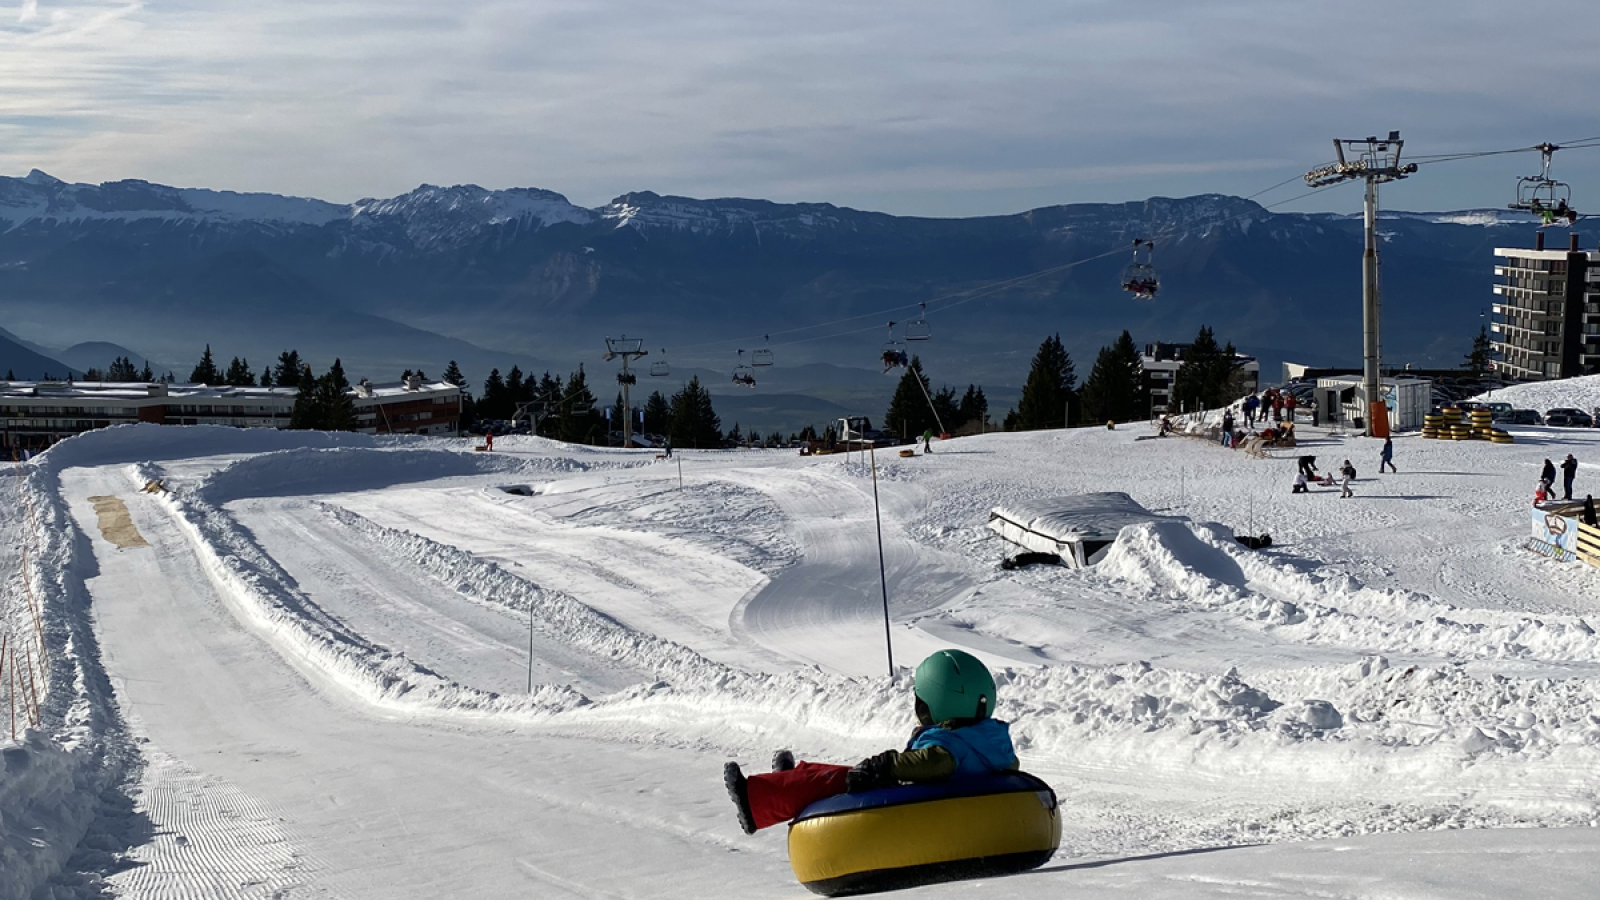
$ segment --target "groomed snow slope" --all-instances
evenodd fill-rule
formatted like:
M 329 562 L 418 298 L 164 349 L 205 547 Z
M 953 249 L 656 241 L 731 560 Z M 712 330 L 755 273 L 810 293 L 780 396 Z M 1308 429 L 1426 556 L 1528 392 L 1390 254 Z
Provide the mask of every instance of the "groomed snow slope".
M 1553 408 L 1574 408 L 1591 413 L 1600 408 L 1600 374 L 1551 381 L 1533 382 L 1495 390 L 1472 398 L 1484 402 L 1496 401 L 1510 403 L 1517 408 L 1535 410 L 1542 414 Z
M 779 745 L 816 759 L 851 760 L 902 741 L 910 725 L 908 669 L 931 647 L 964 645 L 994 665 L 1024 765 L 1051 781 L 1064 800 L 1063 854 L 1040 875 L 918 891 L 929 896 L 1356 897 L 1586 896 L 1600 864 L 1600 570 L 1546 561 L 1523 551 L 1529 485 L 1546 455 L 1600 459 L 1600 435 L 1527 427 L 1513 446 L 1398 439 L 1400 474 L 1375 478 L 1375 446 L 1361 439 L 1309 434 L 1324 469 L 1350 456 L 1365 473 L 1349 501 L 1331 491 L 1289 496 L 1293 459 L 1264 460 L 1135 428 L 962 438 L 878 467 L 897 676 L 886 678 L 870 470 L 858 460 L 767 452 L 684 453 L 683 475 L 645 455 L 511 439 L 495 455 L 467 453 L 462 443 L 167 428 L 118 428 L 66 441 L 36 462 L 25 489 L 74 536 L 50 550 L 55 562 L 81 555 L 47 591 L 64 622 L 90 598 L 99 642 L 84 665 L 107 671 L 122 715 L 77 728 L 112 748 L 137 748 L 144 766 L 95 769 L 131 773 L 136 817 L 99 828 L 143 865 L 107 878 L 129 896 L 643 896 L 796 896 L 779 830 L 746 839 L 735 827 L 718 776 L 724 758 L 760 763 Z M 1150 509 L 1191 519 L 1130 527 L 1098 568 L 998 570 L 1007 548 L 983 526 L 993 504 L 1098 489 L 1126 491 Z M 148 547 L 118 548 L 101 535 L 90 497 L 119 496 Z M 59 892 L 85 892 L 106 861 L 83 857 L 57 878 Z M 10 815 L 43 789 L 0 779 L 0 811 Z M 1272 551 L 1248 552 L 1229 531 L 1273 534 Z M 77 693 L 104 702 L 104 689 L 82 678 Z M 154 478 L 174 492 L 138 494 Z M 1600 470 L 1583 465 L 1580 491 Z

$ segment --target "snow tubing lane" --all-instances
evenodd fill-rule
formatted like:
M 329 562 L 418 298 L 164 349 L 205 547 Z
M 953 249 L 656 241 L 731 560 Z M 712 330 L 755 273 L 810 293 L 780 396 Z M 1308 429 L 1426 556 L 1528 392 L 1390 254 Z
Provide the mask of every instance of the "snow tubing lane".
M 842 794 L 812 803 L 792 821 L 787 839 L 790 861 L 797 880 L 810 891 L 830 897 L 897 889 L 945 881 L 1013 873 L 1036 868 L 1048 861 L 1059 847 L 1061 824 L 1055 794 L 1044 781 L 1019 771 L 999 776 L 962 779 L 942 784 L 904 786 L 856 794 Z

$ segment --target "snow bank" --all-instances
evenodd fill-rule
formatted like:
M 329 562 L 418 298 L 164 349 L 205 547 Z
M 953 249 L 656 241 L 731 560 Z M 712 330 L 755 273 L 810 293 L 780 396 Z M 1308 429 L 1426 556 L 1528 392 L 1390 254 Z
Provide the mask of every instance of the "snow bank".
M 101 665 L 83 580 L 86 544 L 61 503 L 57 471 L 37 463 L 16 468 L 20 476 L 4 485 L 21 493 L 15 500 L 8 497 L 0 521 L 6 577 L 0 614 L 13 637 L 34 635 L 32 615 L 26 605 L 19 549 L 26 545 L 28 586 L 38 602 L 48 662 L 43 668 L 43 683 L 34 685 L 40 699 L 42 725 L 19 742 L 0 745 L 0 897 L 26 897 L 48 880 L 60 876 L 93 826 L 104 801 L 138 766 L 137 754 L 128 743 L 111 685 Z M 124 836 L 107 833 L 89 863 L 116 855 Z
M 1551 381 L 1533 382 L 1495 390 L 1470 398 L 1476 401 L 1487 402 L 1507 402 L 1518 408 L 1535 410 L 1542 414 L 1553 408 L 1575 408 L 1591 413 L 1600 408 L 1600 375 L 1589 375 Z
M 78 784 L 84 763 L 41 732 L 30 731 L 18 742 L 0 740 L 0 897 L 23 898 L 60 871 L 72 855 L 94 811 L 93 798 Z

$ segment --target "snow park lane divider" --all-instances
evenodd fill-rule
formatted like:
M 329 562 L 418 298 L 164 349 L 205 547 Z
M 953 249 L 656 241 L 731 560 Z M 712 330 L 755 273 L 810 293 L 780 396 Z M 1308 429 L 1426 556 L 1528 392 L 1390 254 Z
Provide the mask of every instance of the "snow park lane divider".
M 899 744 L 911 727 L 908 671 L 892 681 L 886 678 L 856 679 L 807 670 L 776 674 L 746 672 L 707 659 L 678 644 L 634 630 L 563 593 L 545 589 L 469 553 L 410 532 L 381 526 L 341 507 L 322 504 L 326 516 L 364 537 L 375 554 L 429 575 L 472 599 L 523 613 L 533 606 L 536 625 L 548 635 L 608 659 L 629 657 L 644 663 L 660 680 L 602 698 L 550 722 L 623 737 L 718 745 L 742 737 L 770 741 L 790 737 L 861 752 L 873 746 Z M 1059 667 L 1000 673 L 1008 688 L 1001 701 L 1007 709 L 1023 709 L 1017 731 L 1045 756 L 1073 757 L 1084 741 L 1169 729 L 1187 736 L 1208 732 L 1246 733 L 1261 727 L 1252 723 L 1280 705 L 1233 676 L 1208 677 L 1144 667 L 1119 675 L 1102 670 Z M 1102 695 L 1111 685 L 1122 685 L 1110 701 Z
M 231 605 L 238 620 L 262 637 L 303 675 L 381 709 L 425 715 L 457 714 L 465 717 L 511 716 L 532 721 L 589 702 L 582 694 L 566 686 L 542 685 L 529 696 L 507 697 L 462 686 L 425 669 L 400 654 L 373 644 L 350 630 L 293 587 L 293 581 L 228 514 L 203 500 L 204 492 L 156 494 L 155 501 L 167 507 L 222 596 Z M 162 477 L 159 468 L 142 464 L 126 469 L 130 485 L 139 486 Z
M 229 501 L 251 497 L 353 492 L 446 478 L 491 475 L 519 478 L 526 476 L 589 471 L 593 466 L 570 458 L 528 458 L 442 449 L 401 447 L 393 448 L 338 447 L 330 448 L 295 448 L 272 451 L 234 461 L 206 477 L 199 489 L 209 504 L 219 508 Z
M 1303 574 L 1266 556 L 1244 552 L 1223 527 L 1172 523 L 1151 523 L 1126 527 L 1097 569 L 1098 576 L 1155 591 L 1196 608 L 1224 612 L 1288 641 L 1381 653 L 1400 653 L 1454 660 L 1511 660 L 1600 663 L 1600 637 L 1580 618 L 1460 610 L 1421 594 L 1399 589 L 1371 590 L 1349 575 L 1323 576 Z

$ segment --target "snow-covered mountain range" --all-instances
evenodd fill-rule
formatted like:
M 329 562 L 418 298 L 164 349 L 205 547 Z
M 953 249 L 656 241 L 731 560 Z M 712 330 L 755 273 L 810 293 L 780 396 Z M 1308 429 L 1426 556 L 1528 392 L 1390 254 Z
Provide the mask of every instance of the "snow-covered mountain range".
M 476 380 L 492 365 L 595 362 L 593 349 L 606 334 L 644 334 L 651 345 L 681 348 L 678 361 L 714 370 L 733 365 L 736 350 L 779 332 L 784 360 L 869 366 L 884 338 L 870 323 L 906 318 L 924 300 L 939 340 L 926 350 L 936 379 L 1020 384 L 1037 341 L 1058 330 L 1081 361 L 1126 327 L 1138 341 L 1186 341 L 1202 323 L 1269 362 L 1353 363 L 1359 361 L 1360 215 L 1280 213 L 1243 198 L 1218 195 L 1043 207 L 1012 215 L 949 219 L 892 216 L 820 203 L 783 204 L 751 199 L 698 199 L 632 191 L 591 210 L 546 189 L 424 185 L 397 197 L 336 204 L 314 199 L 165 186 L 137 180 L 73 185 L 36 170 L 22 178 L 0 178 L 0 313 L 14 332 L 54 347 L 108 338 L 159 358 L 188 361 L 207 340 L 226 355 L 268 356 L 293 345 L 307 354 L 438 369 L 456 357 Z M 1457 363 L 1492 298 L 1493 247 L 1531 245 L 1536 225 L 1524 214 L 1495 210 L 1384 213 L 1385 353 L 1396 362 Z M 1163 292 L 1151 303 L 1135 302 L 1117 286 L 1133 238 L 1154 238 Z

